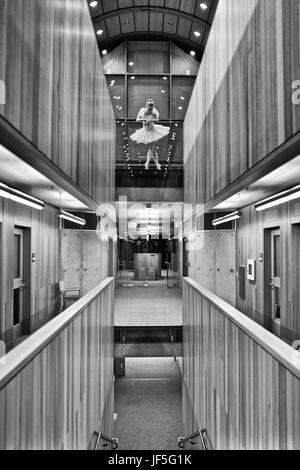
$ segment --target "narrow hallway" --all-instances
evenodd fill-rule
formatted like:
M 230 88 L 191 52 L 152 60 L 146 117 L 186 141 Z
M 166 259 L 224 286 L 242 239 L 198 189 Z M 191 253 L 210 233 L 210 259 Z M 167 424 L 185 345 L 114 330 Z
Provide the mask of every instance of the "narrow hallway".
M 115 380 L 115 412 L 117 416 L 115 423 L 115 434 L 119 441 L 119 450 L 177 450 L 177 438 L 182 435 L 183 430 L 182 417 L 182 378 L 178 361 L 174 362 L 172 358 L 126 358 L 126 377 Z

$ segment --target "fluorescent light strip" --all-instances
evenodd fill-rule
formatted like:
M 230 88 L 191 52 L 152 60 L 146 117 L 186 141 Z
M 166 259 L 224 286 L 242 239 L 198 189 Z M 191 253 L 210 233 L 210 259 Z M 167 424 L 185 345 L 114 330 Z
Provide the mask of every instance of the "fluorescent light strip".
M 297 186 L 287 191 L 285 191 L 262 201 L 255 205 L 256 210 L 258 211 L 262 211 L 281 205 L 290 201 L 295 200 L 300 198 L 300 185 Z
M 0 196 L 4 198 L 6 198 L 18 203 L 34 208 L 38 210 L 43 210 L 45 205 L 44 202 L 18 190 L 11 188 L 6 185 L 2 183 L 0 183 Z
M 228 214 L 228 215 L 221 218 L 215 219 L 212 221 L 212 225 L 215 226 L 224 224 L 238 219 L 242 216 L 241 212 L 238 211 L 231 214 Z
M 59 218 L 70 221 L 76 224 L 84 226 L 85 224 L 86 226 L 86 222 L 85 220 L 67 212 L 63 210 L 61 210 L 58 216 Z

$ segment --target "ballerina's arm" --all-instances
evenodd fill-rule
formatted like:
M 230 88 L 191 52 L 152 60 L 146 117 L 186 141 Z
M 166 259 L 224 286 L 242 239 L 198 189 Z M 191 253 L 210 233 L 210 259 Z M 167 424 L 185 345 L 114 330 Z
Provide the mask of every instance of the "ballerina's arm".
M 144 114 L 145 112 L 145 108 L 141 108 L 141 109 L 138 114 L 136 121 L 139 122 L 141 121 L 146 122 L 146 119 Z

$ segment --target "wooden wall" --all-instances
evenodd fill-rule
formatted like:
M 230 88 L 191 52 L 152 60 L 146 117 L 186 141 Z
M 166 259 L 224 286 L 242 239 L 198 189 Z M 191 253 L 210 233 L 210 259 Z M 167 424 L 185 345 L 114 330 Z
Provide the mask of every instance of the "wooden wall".
M 116 244 L 114 241 L 110 243 L 108 239 L 98 239 L 96 231 L 74 230 L 63 230 L 60 232 L 61 246 L 60 250 L 61 270 L 61 280 L 64 280 L 66 288 L 80 288 L 83 295 L 90 291 L 95 286 L 108 277 L 116 273 L 110 271 L 111 266 L 115 270 Z
M 114 174 L 115 156 L 115 119 L 108 92 L 87 2 L 83 0 L 66 0 L 62 1 L 44 0 L 0 0 L 0 79 L 6 82 L 6 105 L 0 105 L 0 114 L 15 127 L 76 183 L 98 202 L 114 201 L 115 178 Z
M 100 293 L 89 303 L 82 299 L 83 310 L 78 310 L 73 306 L 44 327 L 37 335 L 33 335 L 6 357 L 6 365 L 2 361 L 0 369 L 0 449 L 67 450 L 88 449 L 94 431 L 100 431 L 112 436 L 113 430 L 113 299 L 114 289 L 112 279 Z M 39 344 L 43 338 L 44 342 L 25 362 L 25 367 L 12 372 L 7 383 L 5 371 L 10 369 L 10 363 L 22 357 L 28 358 L 28 351 L 34 350 L 35 344 Z M 57 325 L 63 325 L 48 343 L 48 332 L 55 331 Z M 65 320 L 69 316 L 70 320 Z
M 273 335 L 208 292 L 192 286 L 189 281 L 184 280 L 184 325 L 183 329 L 184 343 L 183 376 L 184 382 L 183 411 L 186 435 L 203 428 L 207 429 L 206 439 L 210 449 L 222 450 L 283 449 L 300 449 L 300 374 L 298 353 Z
M 184 128 L 185 194 L 185 202 L 205 203 L 237 178 L 300 130 L 300 107 L 292 104 L 292 82 L 300 78 L 299 50 L 300 46 L 300 17 L 299 0 L 220 0 L 213 25 L 187 113 Z
M 265 230 L 280 228 L 281 234 L 281 338 L 289 342 L 300 339 L 300 325 L 299 308 L 300 304 L 299 283 L 300 255 L 299 247 L 300 239 L 299 227 L 300 223 L 300 202 L 292 202 L 263 212 L 257 212 L 253 206 L 242 210 L 243 216 L 237 223 L 237 266 L 247 266 L 247 259 L 256 259 L 256 283 L 246 281 L 246 295 L 245 300 L 237 296 L 237 308 L 251 318 L 268 328 L 272 328 L 265 304 L 266 290 L 269 278 L 265 278 L 265 273 L 267 261 L 267 254 L 264 241 L 265 237 Z M 263 262 L 259 262 L 259 254 L 263 254 Z
M 31 263 L 30 272 L 25 280 L 26 284 L 30 286 L 30 311 L 29 332 L 33 332 L 52 317 L 58 313 L 58 295 L 57 284 L 59 280 L 59 247 L 57 210 L 47 207 L 42 211 L 34 210 L 0 197 L 0 278 L 1 282 L 0 299 L 0 338 L 4 340 L 8 347 L 12 347 L 13 305 L 13 292 L 14 226 L 18 226 L 30 230 L 31 246 L 31 252 L 36 254 L 36 263 Z
M 227 230 L 220 230 L 216 231 L 197 231 L 194 235 L 196 237 L 187 244 L 187 248 L 188 276 L 197 282 L 201 285 L 217 295 L 227 302 L 234 306 L 236 302 L 236 235 L 235 231 Z

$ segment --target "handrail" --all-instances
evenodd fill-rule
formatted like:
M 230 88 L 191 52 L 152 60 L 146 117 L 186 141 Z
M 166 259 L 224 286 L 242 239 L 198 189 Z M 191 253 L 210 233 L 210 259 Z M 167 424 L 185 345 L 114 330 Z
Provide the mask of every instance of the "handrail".
M 79 316 L 82 311 L 91 303 L 95 300 L 95 298 L 111 284 L 115 279 L 111 277 L 106 279 L 84 296 L 59 315 L 50 321 L 30 336 L 24 341 L 6 355 L 1 358 L 0 369 L 0 390 L 15 376 L 35 357 L 62 331 Z
M 240 329 L 250 337 L 263 349 L 267 352 L 285 367 L 300 380 L 300 354 L 290 346 L 279 338 L 226 302 L 190 278 L 184 278 L 185 282 L 192 287 L 204 298 Z
M 112 450 L 117 450 L 118 448 L 118 439 L 116 438 L 111 438 L 105 435 L 104 433 L 98 432 L 95 431 L 94 433 L 97 437 L 96 444 L 95 442 L 94 450 L 98 450 L 99 444 L 101 439 L 110 444 L 113 446 Z M 109 444 L 107 444 L 103 446 L 107 446 Z
M 194 439 L 199 436 L 200 438 L 203 449 L 204 450 L 208 450 L 208 448 L 205 442 L 203 434 L 207 432 L 207 430 L 205 429 L 200 430 L 200 429 L 195 432 L 187 437 L 179 437 L 178 440 L 178 444 L 179 448 L 184 449 L 184 445 L 187 441 L 188 442 L 193 445 L 196 445 L 196 443 L 192 441 Z

